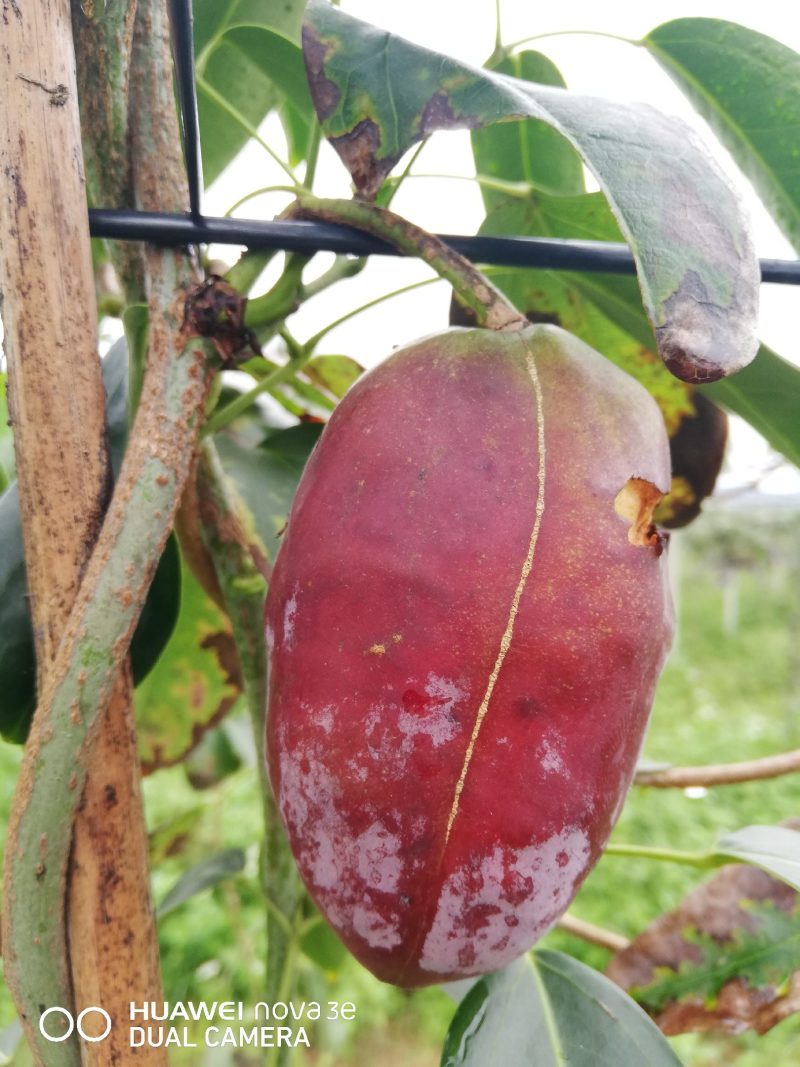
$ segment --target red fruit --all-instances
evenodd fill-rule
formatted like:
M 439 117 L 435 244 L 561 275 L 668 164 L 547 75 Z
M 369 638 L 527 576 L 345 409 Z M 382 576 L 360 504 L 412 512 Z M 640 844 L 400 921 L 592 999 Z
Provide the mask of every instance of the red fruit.
M 303 475 L 275 568 L 267 605 L 267 635 L 271 659 L 268 754 L 272 782 L 297 863 L 313 899 L 350 949 L 377 977 L 402 985 L 419 985 L 495 970 L 528 949 L 562 915 L 608 838 L 634 772 L 659 671 L 670 643 L 672 619 L 661 537 L 650 524 L 651 511 L 670 484 L 668 445 L 660 413 L 645 390 L 587 346 L 555 327 L 535 325 L 520 332 L 453 330 L 400 351 L 354 386 L 332 417 Z

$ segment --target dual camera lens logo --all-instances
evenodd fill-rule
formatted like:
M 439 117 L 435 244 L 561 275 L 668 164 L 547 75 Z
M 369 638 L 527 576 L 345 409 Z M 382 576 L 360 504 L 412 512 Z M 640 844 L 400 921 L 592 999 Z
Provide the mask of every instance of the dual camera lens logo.
M 59 1043 L 67 1040 L 75 1030 L 84 1041 L 94 1043 L 102 1041 L 109 1036 L 112 1026 L 112 1022 L 109 1013 L 99 1006 L 90 1006 L 85 1008 L 78 1014 L 77 1019 L 65 1008 L 58 1006 L 53 1006 L 44 1011 L 39 1020 L 39 1030 L 43 1037 L 50 1042 Z M 100 1035 L 93 1035 L 87 1032 L 84 1026 L 84 1019 L 94 1012 L 105 1020 L 105 1029 Z M 63 1018 L 64 1022 L 59 1024 L 56 1020 L 46 1022 L 53 1014 Z M 66 1032 L 62 1029 L 65 1022 Z

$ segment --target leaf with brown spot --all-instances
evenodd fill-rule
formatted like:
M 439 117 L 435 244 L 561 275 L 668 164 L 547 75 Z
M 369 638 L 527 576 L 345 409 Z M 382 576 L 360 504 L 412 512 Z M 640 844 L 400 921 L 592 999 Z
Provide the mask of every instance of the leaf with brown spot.
M 232 708 L 241 694 L 242 684 L 239 664 L 233 637 L 227 619 L 201 588 L 189 570 L 183 567 L 181 607 L 175 631 L 155 667 L 136 691 L 137 720 L 141 761 L 145 773 L 180 762 L 199 742 L 206 731 L 219 722 Z
M 324 131 L 349 168 L 360 196 L 373 200 L 386 176 L 409 147 L 437 129 L 479 127 L 515 119 L 537 119 L 552 127 L 576 149 L 596 177 L 636 260 L 644 305 L 657 336 L 659 352 L 669 369 L 687 382 L 710 381 L 730 374 L 749 363 L 757 351 L 755 332 L 760 274 L 752 239 L 736 191 L 690 127 L 645 105 L 574 94 L 564 89 L 475 68 L 417 46 L 349 16 L 322 0 L 310 0 L 306 8 L 303 42 L 311 93 Z
M 552 322 L 574 333 L 642 383 L 659 404 L 670 438 L 673 475 L 672 489 L 655 512 L 655 522 L 672 529 L 687 524 L 699 514 L 704 499 L 712 493 L 725 451 L 727 420 L 724 412 L 693 387 L 671 375 L 656 355 L 653 334 L 644 314 L 633 278 L 600 279 L 569 272 L 501 268 L 487 268 L 488 277 L 534 322 Z M 481 233 L 618 241 L 621 237 L 616 223 L 601 194 L 556 197 L 538 191 L 525 198 L 502 196 L 493 190 L 485 190 L 485 200 L 493 205 L 481 228 Z M 491 130 L 474 132 L 473 143 L 478 171 L 486 168 L 494 142 L 484 143 Z M 451 305 L 451 323 L 469 325 L 462 308 Z
M 800 923 L 796 891 L 763 871 L 744 865 L 729 865 L 690 893 L 677 909 L 659 918 L 613 959 L 605 973 L 634 996 L 637 1001 L 651 1013 L 665 1034 L 713 1030 L 735 1033 L 751 1028 L 762 1034 L 800 1008 Z

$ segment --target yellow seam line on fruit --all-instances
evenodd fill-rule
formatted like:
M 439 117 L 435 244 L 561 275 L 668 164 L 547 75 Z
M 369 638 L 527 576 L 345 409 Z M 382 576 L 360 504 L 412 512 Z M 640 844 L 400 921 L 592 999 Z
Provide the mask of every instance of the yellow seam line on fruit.
M 498 677 L 511 644 L 515 622 L 526 583 L 531 571 L 545 506 L 545 447 L 543 403 L 540 379 L 533 357 L 529 351 L 526 356 L 526 365 L 533 384 L 536 401 L 538 464 L 538 483 L 535 519 L 526 556 L 512 601 L 506 627 L 501 639 L 498 654 L 479 708 L 471 737 L 466 751 L 463 765 L 455 790 L 453 802 L 448 820 L 445 841 L 445 847 L 448 841 L 458 812 L 460 799 L 477 740 L 485 718 Z

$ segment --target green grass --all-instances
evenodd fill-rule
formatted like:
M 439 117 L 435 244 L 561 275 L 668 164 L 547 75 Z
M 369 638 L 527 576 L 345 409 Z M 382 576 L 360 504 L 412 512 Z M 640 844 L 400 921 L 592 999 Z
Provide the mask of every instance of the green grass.
M 711 513 L 696 528 L 674 538 L 678 580 L 678 640 L 659 687 L 644 756 L 651 761 L 691 764 L 724 762 L 767 755 L 800 745 L 800 554 L 791 522 L 748 516 L 745 528 L 742 520 Z M 150 827 L 159 830 L 159 858 L 153 877 L 156 902 L 194 862 L 225 848 L 242 847 L 248 856 L 245 872 L 197 896 L 161 921 L 160 931 L 165 989 L 168 1000 L 260 1000 L 263 978 L 263 908 L 255 882 L 260 809 L 255 772 L 241 769 L 210 790 L 192 789 L 182 768 L 173 768 L 146 781 L 145 794 Z M 324 973 L 307 962 L 302 969 L 302 995 L 309 999 L 351 1000 L 358 1006 L 356 1023 L 321 1026 L 314 1040 L 315 1052 L 302 1062 L 318 1067 L 381 1061 L 391 1065 L 392 1046 L 407 1067 L 433 1067 L 454 1005 L 438 988 L 408 993 L 379 983 L 349 957 L 335 973 Z M 613 840 L 684 849 L 707 849 L 720 833 L 754 823 L 775 823 L 800 812 L 800 779 L 794 775 L 772 780 L 714 789 L 694 799 L 681 790 L 633 789 Z M 683 895 L 703 879 L 701 872 L 673 864 L 607 855 L 590 875 L 572 909 L 577 916 L 633 937 L 664 911 L 677 907 Z M 749 1034 L 732 1037 L 688 1035 L 675 1040 L 675 1049 L 688 1067 L 794 1067 L 800 1060 L 800 1018 L 794 1017 L 762 1038 Z M 19 758 L 18 750 L 0 744 L 0 823 L 4 829 Z M 609 954 L 555 930 L 542 942 L 603 968 Z M 8 993 L 0 985 L 0 1031 L 14 1017 Z M 173 1056 L 174 1064 L 198 1064 L 196 1051 Z M 734 629 L 730 586 L 738 584 L 738 617 Z

